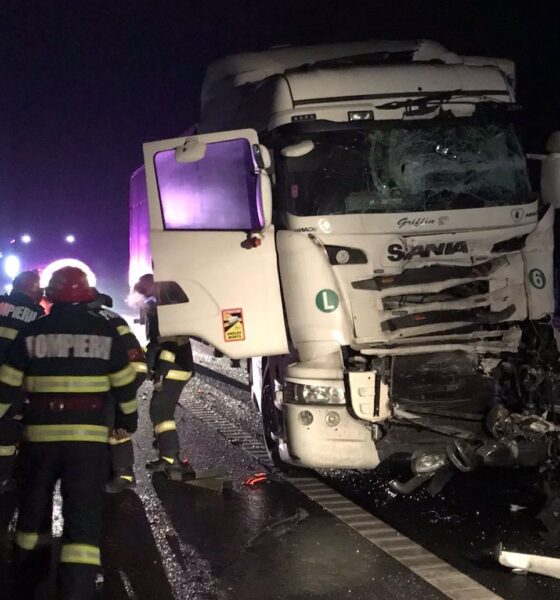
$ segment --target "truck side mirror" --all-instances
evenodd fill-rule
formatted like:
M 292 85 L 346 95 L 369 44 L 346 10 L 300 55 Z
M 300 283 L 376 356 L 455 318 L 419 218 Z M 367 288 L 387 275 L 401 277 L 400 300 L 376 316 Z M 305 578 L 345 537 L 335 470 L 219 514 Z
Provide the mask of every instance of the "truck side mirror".
M 541 163 L 541 194 L 544 202 L 556 208 L 560 208 L 560 131 L 556 131 L 549 138 L 546 145 L 547 154 Z

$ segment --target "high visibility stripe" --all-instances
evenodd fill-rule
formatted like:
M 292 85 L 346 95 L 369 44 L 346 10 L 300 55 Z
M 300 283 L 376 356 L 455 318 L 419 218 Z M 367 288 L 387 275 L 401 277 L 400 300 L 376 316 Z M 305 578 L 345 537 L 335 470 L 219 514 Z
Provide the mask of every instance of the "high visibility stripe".
M 16 531 L 15 542 L 17 546 L 25 550 L 32 550 L 39 547 L 49 545 L 52 541 L 52 536 L 50 532 L 46 533 L 31 533 Z
M 123 369 L 115 373 L 109 374 L 109 379 L 112 387 L 120 387 L 125 386 L 133 382 L 136 377 L 136 372 L 130 364 Z
M 166 350 L 162 350 L 159 356 L 159 359 L 165 361 L 173 363 L 175 361 L 176 355 L 172 352 Z
M 16 447 L 15 445 L 12 445 L 8 446 L 0 446 L 0 457 L 7 457 L 15 455 L 16 451 Z
M 109 432 L 107 427 L 103 426 L 83 424 L 73 424 L 71 425 L 29 425 L 24 428 L 23 436 L 26 441 L 33 442 L 63 442 L 67 441 L 76 442 L 92 442 L 107 443 Z
M 117 331 L 121 336 L 126 335 L 132 333 L 130 328 L 128 326 L 124 325 L 119 325 L 121 326 L 117 326 Z
M 147 373 L 148 369 L 146 363 L 142 362 L 131 362 L 130 364 L 137 374 L 138 373 Z
M 191 377 L 192 373 L 188 371 L 177 370 L 175 369 L 170 369 L 164 378 L 167 379 L 182 381 L 188 381 Z
M 131 441 L 131 437 L 127 437 L 122 439 L 118 439 L 113 437 L 109 437 L 109 441 L 108 439 L 109 444 L 113 446 L 129 442 Z
M 0 418 L 2 418 L 9 409 L 11 405 L 12 404 L 8 404 L 0 403 Z
M 21 371 L 6 364 L 5 364 L 0 367 L 0 382 L 1 382 L 14 387 L 20 387 L 23 382 L 24 373 Z
M 98 566 L 101 566 L 100 555 L 100 549 L 96 546 L 85 544 L 63 544 L 60 559 L 60 563 L 69 563 L 86 564 Z
M 123 402 L 119 403 L 119 408 L 122 413 L 126 415 L 132 414 L 133 413 L 137 411 L 138 406 L 138 402 L 136 398 L 134 398 L 134 399 L 127 402 Z
M 165 432 L 167 431 L 171 431 L 176 430 L 176 425 L 175 421 L 171 420 L 167 420 L 169 421 L 164 421 L 154 426 L 154 431 L 156 434 L 160 434 Z
M 6 327 L 0 327 L 0 337 L 8 339 L 13 340 L 17 337 L 18 331 L 17 329 Z
M 27 376 L 25 380 L 27 392 L 51 393 L 70 393 L 74 392 L 79 393 L 92 393 L 109 391 L 111 387 L 108 376 Z

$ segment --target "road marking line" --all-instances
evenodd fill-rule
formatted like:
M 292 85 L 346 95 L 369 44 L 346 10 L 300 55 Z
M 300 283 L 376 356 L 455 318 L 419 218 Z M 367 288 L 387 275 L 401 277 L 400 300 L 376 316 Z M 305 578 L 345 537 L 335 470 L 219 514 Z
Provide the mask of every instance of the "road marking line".
M 365 510 L 326 484 L 313 477 L 306 476 L 301 478 L 281 476 L 284 480 L 291 484 L 311 500 L 332 514 L 364 538 L 452 600 L 504 600 L 502 598 L 457 569 L 453 567 Z M 219 423 L 207 415 L 198 418 L 208 424 L 216 426 L 219 432 L 231 443 L 233 433 L 241 435 L 244 431 L 221 418 Z M 263 464 L 272 465 L 267 452 L 241 448 Z M 188 396 L 180 403 L 196 416 L 196 400 Z

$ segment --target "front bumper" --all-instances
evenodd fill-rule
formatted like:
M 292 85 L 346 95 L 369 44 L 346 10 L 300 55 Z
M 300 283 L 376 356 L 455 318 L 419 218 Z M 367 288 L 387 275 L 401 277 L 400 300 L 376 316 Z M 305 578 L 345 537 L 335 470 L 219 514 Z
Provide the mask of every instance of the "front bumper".
M 285 403 L 282 406 L 283 418 L 287 444 L 281 444 L 280 450 L 282 459 L 292 464 L 312 468 L 369 469 L 375 468 L 380 462 L 369 424 L 351 417 L 345 405 L 312 405 Z M 304 410 L 310 412 L 314 420 L 308 425 L 301 423 L 300 415 Z M 335 413 L 339 419 L 338 425 L 328 426 L 327 421 L 327 413 Z M 338 420 L 331 415 L 331 420 Z

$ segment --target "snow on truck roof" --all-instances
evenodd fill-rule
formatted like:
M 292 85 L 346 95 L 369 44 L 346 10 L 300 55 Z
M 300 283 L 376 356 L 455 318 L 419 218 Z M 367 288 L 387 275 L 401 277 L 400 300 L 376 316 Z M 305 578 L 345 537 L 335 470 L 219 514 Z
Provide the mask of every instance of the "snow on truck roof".
M 490 65 L 500 68 L 506 75 L 513 87 L 514 73 L 514 64 L 511 60 L 485 57 L 464 57 L 449 51 L 437 42 L 426 40 L 393 41 L 389 40 L 369 40 L 369 41 L 301 47 L 293 47 L 277 48 L 265 51 L 244 53 L 225 57 L 214 62 L 207 69 L 202 88 L 202 107 L 214 97 L 226 94 L 234 88 L 245 84 L 258 82 L 271 76 L 307 66 L 311 68 L 332 65 L 337 61 L 352 57 L 355 64 L 366 64 L 367 60 L 413 62 L 439 61 L 447 64 Z

